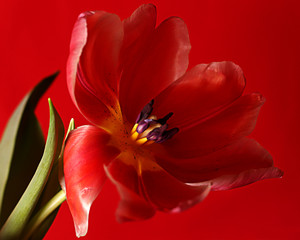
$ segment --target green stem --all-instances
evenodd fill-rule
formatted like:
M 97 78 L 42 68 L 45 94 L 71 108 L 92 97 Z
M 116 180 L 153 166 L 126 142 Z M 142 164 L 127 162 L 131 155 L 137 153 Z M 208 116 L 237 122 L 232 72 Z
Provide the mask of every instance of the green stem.
M 40 209 L 37 213 L 31 220 L 26 228 L 24 236 L 22 239 L 25 240 L 29 239 L 29 238 L 35 231 L 46 218 L 58 207 L 66 200 L 66 196 L 64 191 L 62 190 L 56 194 L 44 207 Z

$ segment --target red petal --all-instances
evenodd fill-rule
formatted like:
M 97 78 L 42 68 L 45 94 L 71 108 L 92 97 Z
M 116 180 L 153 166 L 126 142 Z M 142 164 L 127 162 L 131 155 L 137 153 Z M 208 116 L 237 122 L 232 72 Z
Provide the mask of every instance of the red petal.
M 154 208 L 142 198 L 128 189 L 128 188 L 124 186 L 120 183 L 115 182 L 115 186 L 116 185 L 121 196 L 121 198 L 116 214 L 117 221 L 121 223 L 131 221 L 135 221 L 144 220 L 150 218 L 154 216 L 155 212 Z
M 120 84 L 120 102 L 123 113 L 130 122 L 134 122 L 145 104 L 165 88 L 171 83 L 184 74 L 188 65 L 188 56 L 190 49 L 190 43 L 187 28 L 184 22 L 179 18 L 172 17 L 161 23 L 152 33 L 145 44 L 136 50 L 137 53 L 127 58 L 123 72 Z
M 109 89 L 116 93 L 119 77 L 118 73 L 120 49 L 121 49 L 123 38 L 123 27 L 121 21 L 117 15 L 99 11 L 91 15 L 86 16 L 87 28 L 87 41 L 82 53 L 80 61 L 86 80 L 87 85 L 90 85 L 95 91 L 100 100 L 106 101 L 109 96 L 102 96 L 106 94 L 105 90 Z
M 86 12 L 79 16 L 73 30 L 70 47 L 70 53 L 67 66 L 67 79 L 69 91 L 74 102 L 85 117 L 90 121 L 99 125 L 103 117 L 107 117 L 108 111 L 105 105 L 115 106 L 117 101 L 116 94 L 119 75 L 118 73 L 119 55 L 123 37 L 123 31 L 122 24 L 118 16 L 103 12 Z M 102 118 L 100 113 L 96 117 L 95 112 L 104 113 Z
M 114 158 L 119 152 L 116 148 L 106 146 L 111 136 L 103 130 L 93 126 L 83 126 L 71 132 L 67 140 L 64 152 L 64 169 L 66 188 L 66 194 L 68 203 L 74 222 L 77 236 L 83 236 L 86 234 L 88 227 L 88 218 L 90 207 L 92 203 L 98 195 L 106 178 L 103 167 L 103 163 L 109 161 Z
M 154 100 L 154 114 L 159 117 L 162 117 L 172 111 L 174 114 L 168 122 L 170 126 L 178 127 L 182 130 L 196 124 L 204 118 L 226 106 L 241 96 L 245 86 L 245 81 L 243 73 L 240 67 L 231 62 L 216 62 L 209 64 L 202 64 L 198 65 L 186 73 L 183 77 L 179 79 L 158 95 Z
M 131 165 L 126 164 L 121 158 L 128 158 L 128 156 L 119 156 L 119 158 L 113 161 L 107 166 L 105 168 L 107 175 L 110 179 L 116 186 L 119 192 L 121 199 L 116 214 L 117 220 L 120 222 L 139 220 L 143 220 L 152 217 L 155 213 L 155 211 L 151 205 L 143 198 L 143 194 L 141 191 L 139 179 L 135 168 Z
M 169 174 L 158 165 L 152 161 L 151 163 L 143 166 L 142 163 L 142 181 L 144 189 L 146 196 L 152 204 L 156 206 L 157 209 L 163 211 L 180 212 L 185 210 L 189 208 L 202 201 L 208 194 L 210 190 L 210 183 L 206 183 L 195 186 L 190 186 L 180 181 L 174 177 Z
M 208 155 L 196 158 L 189 159 L 161 158 L 157 158 L 158 163 L 165 169 L 177 178 L 185 182 L 194 183 L 200 182 L 201 183 L 208 181 L 213 183 L 212 188 L 213 190 L 229 189 L 235 187 L 242 186 L 262 179 L 280 177 L 280 170 L 273 168 L 273 161 L 271 155 L 261 146 L 254 140 L 245 138 L 229 146 L 214 152 Z
M 76 98 L 75 100 L 74 90 L 76 82 L 76 77 L 79 60 L 82 53 L 82 50 L 86 43 L 87 39 L 87 34 L 86 23 L 85 14 L 80 14 L 75 24 L 73 29 L 72 34 L 70 45 L 70 52 L 67 64 L 67 83 L 70 95 L 71 95 L 72 99 L 76 105 Z
M 158 165 L 152 159 L 148 159 L 136 154 L 128 154 L 110 163 L 106 168 L 108 175 L 116 185 L 118 189 L 122 199 L 117 212 L 119 221 L 144 219 L 152 216 L 154 213 L 153 206 L 156 210 L 177 212 L 182 211 L 190 207 L 203 200 L 208 194 L 210 187 L 210 182 L 197 187 L 186 185 L 185 183 L 181 182 L 166 172 Z M 127 159 L 131 156 L 134 159 Z
M 212 190 L 216 191 L 219 190 L 227 190 L 247 185 L 257 181 L 266 179 L 275 178 L 279 178 L 283 176 L 283 172 L 279 169 L 275 167 L 270 167 L 268 168 L 257 169 L 253 169 L 246 171 L 242 172 L 236 175 L 226 175 L 212 180 Z
M 83 116 L 89 121 L 95 125 L 104 127 L 104 122 L 112 117 L 110 110 L 106 107 L 106 105 L 102 102 L 93 94 L 85 89 L 84 86 L 77 81 L 75 84 L 74 95 L 76 96 L 77 102 L 76 106 Z
M 171 139 L 163 143 L 164 146 L 171 155 L 177 158 L 191 158 L 211 153 L 241 138 L 250 134 L 254 128 L 259 111 L 265 99 L 259 94 L 251 94 L 241 97 L 226 109 L 220 112 L 214 116 L 195 126 L 185 131 L 180 131 Z
M 134 59 L 140 54 L 139 52 L 141 48 L 149 38 L 150 34 L 154 31 L 156 23 L 156 7 L 152 4 L 144 4 L 135 10 L 131 16 L 123 21 L 124 31 L 124 37 L 123 44 L 121 52 L 122 56 L 123 67 L 126 68 L 130 63 L 130 59 Z

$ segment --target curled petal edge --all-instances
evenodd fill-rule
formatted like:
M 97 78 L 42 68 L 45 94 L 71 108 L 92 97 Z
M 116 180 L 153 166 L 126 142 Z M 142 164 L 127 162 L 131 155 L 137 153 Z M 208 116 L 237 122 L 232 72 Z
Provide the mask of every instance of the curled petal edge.
M 219 191 L 228 190 L 236 188 L 245 186 L 258 181 L 266 179 L 277 178 L 281 178 L 283 175 L 283 171 L 275 167 L 271 167 L 269 168 L 253 169 L 241 172 L 242 173 L 231 175 L 225 175 L 208 181 L 205 183 L 211 183 L 211 191 Z M 188 183 L 188 185 L 193 186 L 198 186 L 206 182 L 201 182 L 202 183 Z
M 119 153 L 119 150 L 113 147 L 108 145 L 111 136 L 105 131 L 96 127 L 87 125 L 78 128 L 72 131 L 67 139 L 64 154 L 64 170 L 67 200 L 74 222 L 77 237 L 84 236 L 86 235 L 88 228 L 88 220 L 90 207 L 100 192 L 104 183 L 107 178 L 103 168 L 104 162 L 110 161 L 116 157 Z

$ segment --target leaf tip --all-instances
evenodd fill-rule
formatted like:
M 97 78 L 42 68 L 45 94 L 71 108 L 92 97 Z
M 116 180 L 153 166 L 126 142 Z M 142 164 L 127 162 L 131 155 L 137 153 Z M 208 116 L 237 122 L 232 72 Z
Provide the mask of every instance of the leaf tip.
M 60 70 L 58 70 L 52 75 L 56 77 L 60 74 Z
M 75 128 L 75 123 L 74 118 L 71 118 L 69 125 L 69 129 L 74 130 Z
M 50 112 L 53 112 L 54 108 L 53 104 L 50 97 L 49 99 L 48 97 L 48 101 L 49 107 Z

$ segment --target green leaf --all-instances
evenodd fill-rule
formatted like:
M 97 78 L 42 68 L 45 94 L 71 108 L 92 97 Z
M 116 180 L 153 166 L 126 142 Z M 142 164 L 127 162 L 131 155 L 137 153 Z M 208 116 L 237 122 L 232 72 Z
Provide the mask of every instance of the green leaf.
M 71 131 L 75 129 L 75 123 L 73 117 L 70 121 L 68 129 L 66 135 L 65 140 L 62 151 L 61 155 L 59 159 L 60 161 L 58 163 L 58 168 L 59 178 L 60 184 L 63 190 L 66 191 L 65 188 L 65 182 L 63 166 L 63 152 L 64 154 L 65 143 Z
M 52 216 L 55 212 L 66 199 L 65 191 L 61 190 L 41 209 L 40 209 L 38 213 L 30 220 L 22 234 L 22 239 L 25 240 L 31 239 L 36 239 L 38 240 L 43 238 L 48 229 L 48 224 L 51 225 L 49 216 L 53 217 Z
M 40 198 L 39 203 L 35 209 L 34 213 L 32 214 L 33 216 L 51 200 L 53 196 L 57 194 L 61 189 L 60 185 L 59 180 L 59 175 L 63 175 L 63 160 L 62 162 L 63 149 L 62 149 L 60 157 L 55 161 L 50 175 L 46 186 Z M 34 240 L 42 239 L 45 235 L 49 229 L 53 222 L 56 216 L 59 209 L 59 206 L 54 212 L 47 217 L 29 239 Z M 74 130 L 75 126 L 74 119 L 71 119 L 66 135 L 65 140 L 66 140 L 68 136 L 70 131 Z M 63 147 L 64 149 L 64 144 Z
M 47 139 L 43 156 L 33 177 L 21 198 L 6 222 L 3 227 L 0 234 L 0 238 L 7 239 L 19 239 L 20 236 L 29 219 L 34 208 L 38 201 L 39 197 L 43 190 L 46 183 L 52 167 L 53 163 L 59 156 L 61 148 L 63 141 L 64 133 L 64 129 L 62 121 L 59 116 L 49 98 L 50 117 L 50 121 Z
M 0 226 L 2 226 L 16 205 L 26 188 L 34 173 L 43 153 L 45 143 L 42 131 L 34 113 L 34 110 L 38 102 L 41 97 L 51 84 L 58 74 L 57 72 L 42 81 L 30 92 L 25 96 L 9 120 L 2 137 L 0 144 L 0 162 L 1 166 L 0 171 Z
M 43 239 L 46 234 L 47 233 L 55 218 L 58 212 L 59 208 L 59 207 L 47 217 L 39 227 L 33 234 L 29 239 L 32 240 L 38 240 Z
M 70 120 L 70 121 L 66 135 L 66 140 L 68 136 L 71 131 L 75 129 L 75 122 L 73 118 Z
M 43 239 L 46 234 L 51 226 L 58 212 L 59 208 L 59 207 L 49 215 L 38 228 L 29 239 L 32 240 L 38 240 Z
M 52 198 L 54 196 L 61 190 L 60 185 L 58 179 L 58 158 L 54 160 L 54 161 L 52 169 L 45 187 L 34 210 L 30 219 L 31 220 L 37 214 L 39 210 L 43 208 Z M 55 218 L 58 212 L 59 208 L 59 206 L 55 211 L 50 214 L 34 233 L 32 237 L 29 239 L 42 239 L 47 232 Z

